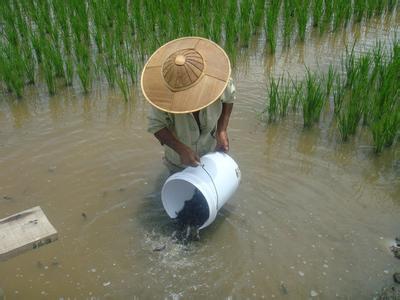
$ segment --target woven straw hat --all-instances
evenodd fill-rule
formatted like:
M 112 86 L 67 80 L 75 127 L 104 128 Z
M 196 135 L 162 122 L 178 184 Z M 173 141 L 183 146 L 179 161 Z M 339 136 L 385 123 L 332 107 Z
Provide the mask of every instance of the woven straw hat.
M 223 49 L 215 43 L 209 40 L 198 37 L 186 37 L 171 41 L 159 48 L 149 59 L 144 67 L 141 78 L 141 88 L 146 99 L 154 106 L 161 110 L 172 113 L 187 113 L 196 111 L 208 106 L 219 98 L 227 86 L 231 71 L 229 58 Z

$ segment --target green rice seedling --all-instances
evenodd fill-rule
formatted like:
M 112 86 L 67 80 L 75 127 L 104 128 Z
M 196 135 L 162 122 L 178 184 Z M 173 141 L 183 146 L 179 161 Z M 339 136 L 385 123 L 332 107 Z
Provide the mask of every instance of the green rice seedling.
M 294 8 L 294 0 L 283 0 L 283 3 L 284 7 L 283 11 L 284 17 L 283 15 L 284 20 L 283 29 L 283 35 L 284 43 L 289 46 L 292 32 L 293 32 L 294 16 L 295 15 Z
M 335 79 L 336 85 L 335 83 L 335 88 L 333 92 L 334 106 L 334 114 L 337 118 L 338 117 L 342 109 L 343 104 L 346 92 L 345 85 L 338 74 L 336 74 Z
M 2 9 L 1 13 L 2 23 L 3 21 L 2 28 L 2 42 L 3 40 L 7 41 L 8 45 L 10 45 L 14 47 L 18 47 L 19 43 L 19 35 L 16 23 L 14 21 L 16 17 L 16 14 L 12 7 L 10 2 L 6 1 L 6 2 L 2 3 L 1 9 Z
M 375 153 L 381 153 L 384 147 L 390 147 L 393 143 L 400 129 L 400 107 L 396 107 L 398 108 L 392 111 L 386 111 L 382 114 L 380 116 L 376 122 L 372 123 L 371 128 L 374 143 Z
M 125 74 L 129 74 L 129 75 L 133 84 L 136 80 L 137 72 L 137 66 L 135 62 L 135 60 L 128 46 L 128 43 L 126 43 L 121 47 L 116 48 L 116 53 L 117 57 L 116 58 L 118 63 L 121 67 L 123 69 L 124 73 Z M 124 79 L 126 77 L 124 74 Z
M 347 55 L 344 61 L 346 72 L 346 86 L 349 91 L 345 99 L 346 92 L 339 82 L 337 85 L 334 97 L 335 109 L 335 114 L 338 120 L 338 128 L 343 141 L 346 141 L 350 135 L 354 135 L 361 119 L 363 118 L 365 123 L 367 120 L 367 114 L 369 103 L 369 92 L 368 81 L 370 61 L 370 56 L 366 55 L 357 60 L 355 58 L 353 48 L 351 52 L 347 51 Z
M 376 8 L 379 1 L 373 0 L 367 0 L 367 17 L 370 18 L 372 17 L 374 13 Z
M 389 0 L 380 0 L 379 2 L 378 0 L 375 8 L 375 14 L 378 15 L 382 15 L 385 10 L 385 9 L 387 5 L 387 1 Z
M 396 6 L 398 2 L 398 0 L 388 0 L 387 3 L 387 7 L 389 12 L 392 12 Z
M 359 23 L 362 19 L 364 15 L 367 5 L 366 0 L 354 0 L 354 12 L 355 18 L 354 16 L 355 21 Z
M 116 79 L 115 61 L 115 57 L 114 59 L 113 55 L 107 54 L 103 56 L 101 62 L 101 69 L 106 78 L 108 83 L 111 88 L 114 88 Z
M 130 1 L 128 7 L 127 5 L 128 21 L 130 34 L 131 34 L 134 39 L 135 33 L 136 35 L 135 22 L 134 17 L 132 11 L 132 1 Z M 165 17 L 167 18 L 168 22 L 167 28 L 169 28 L 169 18 L 168 13 L 165 13 Z M 163 2 L 165 6 L 165 4 L 167 2 Z M 167 8 L 165 11 L 167 12 Z M 164 33 L 167 34 L 167 32 Z
M 337 122 L 340 135 L 341 135 L 342 141 L 347 141 L 350 135 L 354 135 L 355 133 L 361 118 L 361 110 L 360 105 L 357 101 L 352 99 L 344 108 L 338 116 L 338 122 Z
M 51 15 L 50 3 L 47 1 L 38 1 L 37 4 L 38 4 L 39 12 L 39 17 L 41 21 L 42 21 L 47 33 L 51 33 L 53 27 Z
M 4 53 L 3 49 L 0 48 L 0 82 L 3 81 L 9 93 L 10 92 L 12 91 L 10 78 L 10 74 L 8 66 L 9 65 L 8 62 L 6 55 Z
M 356 97 L 351 96 L 345 104 L 342 110 L 338 116 L 338 125 L 341 136 L 343 141 L 347 141 L 349 135 L 354 135 L 362 116 L 362 102 Z
M 105 23 L 106 18 L 105 14 L 108 12 L 103 8 L 102 1 L 93 1 L 91 8 L 93 23 L 94 39 L 99 53 L 103 53 L 103 41 L 104 37 L 103 36 L 105 31 L 107 27 Z
M 158 37 L 159 37 L 162 44 L 163 44 L 168 41 L 167 36 L 168 36 L 169 24 L 169 18 L 167 13 L 162 13 L 158 15 Z M 169 7 L 167 6 L 168 2 L 166 1 L 161 1 L 160 3 L 160 7 L 161 11 L 166 12 L 168 11 Z
M 24 66 L 26 81 L 27 79 L 27 84 L 32 85 L 34 85 L 36 81 L 35 79 L 35 75 L 36 65 L 34 60 L 31 55 L 31 53 L 28 53 L 23 59 L 22 57 L 22 62 Z
M 118 86 L 123 94 L 124 99 L 125 101 L 129 101 L 129 88 L 127 75 L 124 71 L 124 70 L 119 71 L 121 72 L 117 72 L 116 81 Z
M 281 118 L 283 118 L 287 115 L 290 102 L 291 102 L 292 92 L 291 86 L 290 82 L 285 82 L 284 84 L 284 80 L 283 75 L 280 79 L 280 81 L 282 85 L 280 89 L 278 106 L 279 110 L 279 114 Z
M 235 45 L 238 37 L 237 32 L 238 31 L 237 26 L 236 17 L 237 3 L 235 0 L 231 0 L 228 5 L 228 8 L 227 13 L 225 16 L 225 46 L 229 54 L 231 54 L 230 57 L 234 59 L 236 56 L 236 49 Z
M 323 0 L 314 0 L 312 5 L 313 17 L 313 26 L 316 27 L 320 26 L 320 23 L 323 12 Z
M 145 15 L 146 17 L 146 26 L 149 31 L 154 32 L 156 31 L 156 23 L 158 8 L 159 6 L 157 2 L 159 1 L 144 1 L 143 3 Z
M 375 149 L 377 153 L 381 152 L 384 147 L 388 147 L 392 145 L 400 129 L 400 90 L 398 82 L 398 79 L 400 75 L 400 45 L 397 41 L 393 47 L 393 53 L 387 58 L 380 60 L 381 64 L 379 68 L 380 69 L 376 81 L 376 93 L 373 98 L 371 107 L 372 107 L 370 114 L 370 125 L 374 141 Z
M 305 40 L 306 28 L 307 28 L 308 16 L 309 1 L 307 0 L 294 0 L 295 7 L 298 25 L 298 31 L 301 42 Z
M 351 4 L 352 3 L 347 0 L 338 0 L 334 1 L 334 10 L 335 10 L 333 26 L 334 31 L 337 31 L 346 20 L 346 25 L 348 20 L 348 19 L 351 14 Z
M 29 30 L 27 22 L 22 10 L 22 7 L 18 1 L 14 1 L 13 3 L 15 12 L 15 18 L 14 22 L 16 22 L 16 27 L 18 30 L 19 36 L 21 41 L 25 41 L 28 39 L 29 35 Z
M 321 87 L 321 83 L 308 69 L 305 81 L 305 94 L 302 103 L 303 113 L 304 127 L 311 127 L 313 123 L 318 122 L 320 117 L 321 112 L 324 104 L 325 96 Z
M 48 90 L 48 91 L 50 95 L 54 95 L 56 92 L 56 81 L 55 79 L 56 75 L 55 66 L 53 63 L 52 59 L 54 55 L 53 54 L 53 50 L 51 45 L 46 39 L 42 39 L 41 42 L 41 48 L 43 52 L 42 61 L 42 65 L 41 63 L 43 73 Z
M 55 72 L 56 77 L 61 78 L 65 77 L 64 76 L 64 69 L 63 56 L 61 48 L 53 47 L 52 48 L 52 53 L 51 51 L 53 63 L 54 64 Z
M 30 32 L 30 38 L 33 49 L 38 63 L 40 64 L 41 63 L 42 55 L 40 46 L 40 42 L 41 38 L 39 34 L 40 33 Z
M 4 46 L 0 45 L 0 78 L 2 77 L 6 85 L 9 92 L 14 92 L 19 99 L 23 95 L 24 83 L 24 68 L 23 64 L 20 59 L 20 56 L 17 50 L 10 45 Z
M 363 116 L 363 121 L 364 125 L 367 124 L 370 104 L 370 95 L 374 91 L 370 89 L 369 82 L 369 77 L 371 61 L 371 58 L 369 54 L 367 54 L 359 58 L 356 65 L 356 76 L 355 81 L 353 85 L 352 92 L 353 95 L 361 105 L 361 109 Z
M 350 128 L 349 129 L 350 123 L 348 120 L 348 115 L 344 113 L 341 112 L 338 116 L 337 123 L 338 128 L 342 141 L 344 141 L 344 142 L 348 140 Z
M 211 36 L 212 40 L 218 43 L 219 43 L 222 37 L 223 18 L 222 17 L 225 13 L 225 6 L 224 1 L 220 0 L 217 0 L 212 3 L 213 7 L 212 11 L 213 11 L 212 17 L 211 32 Z
M 349 51 L 347 47 L 346 48 L 346 53 L 342 63 L 346 76 L 346 87 L 350 87 L 352 86 L 355 79 L 356 73 L 356 63 L 354 51 L 354 44 L 350 52 Z
M 377 77 L 381 71 L 384 64 L 383 58 L 385 57 L 384 52 L 384 48 L 381 42 L 377 42 L 374 47 L 372 52 L 372 56 L 374 68 L 372 72 L 371 79 L 371 81 L 372 83 L 376 81 Z
M 71 26 L 72 34 L 76 40 L 80 43 L 84 43 L 88 44 L 90 41 L 89 19 L 88 14 L 88 9 L 85 1 L 77 0 L 70 0 L 70 5 L 71 13 L 70 11 L 71 16 L 70 21 Z M 107 17 L 109 17 L 112 12 L 108 11 Z
M 277 82 L 273 77 L 269 80 L 268 99 L 269 99 L 266 111 L 268 114 L 268 118 L 269 122 L 277 121 L 276 120 L 278 115 L 279 109 L 278 105 L 279 101 L 279 90 L 280 80 L 279 78 Z
M 209 5 L 205 2 L 203 2 L 201 6 L 202 8 L 202 26 L 205 38 L 211 38 L 212 27 L 211 26 L 211 16 L 210 9 Z M 246 27 L 246 29 L 247 31 L 249 26 L 250 26 L 249 22 Z M 248 31 L 247 35 L 249 36 L 250 34 Z M 250 0 L 246 0 L 248 1 Z
M 293 80 L 291 80 L 292 84 L 292 92 L 290 96 L 290 104 L 293 112 L 297 112 L 301 103 L 303 103 L 304 91 L 304 84 L 302 81 L 296 82 Z
M 332 64 L 330 64 L 329 67 L 327 75 L 325 80 L 326 84 L 326 94 L 328 97 L 331 93 L 334 81 L 336 74 L 334 68 Z
M 115 83 L 116 79 L 116 66 L 117 64 L 116 59 L 116 55 L 112 35 L 108 34 L 106 39 L 105 40 L 105 46 L 103 54 L 100 61 L 101 63 L 101 67 L 100 67 L 106 78 L 110 87 L 114 88 Z
M 254 12 L 252 20 L 253 22 L 253 33 L 256 33 L 257 29 L 261 26 L 264 15 L 265 4 L 265 0 L 255 0 L 254 7 Z
M 366 116 L 366 112 L 368 108 L 368 78 L 370 59 L 367 54 L 356 61 L 354 61 L 354 57 L 349 60 L 353 60 L 352 67 L 349 69 L 352 73 L 352 77 L 349 81 L 352 83 L 348 85 L 349 91 L 347 102 L 345 99 L 343 108 L 338 115 L 338 125 L 343 141 L 346 141 L 350 135 L 354 135 L 360 121 L 363 116 Z M 354 54 L 350 54 L 351 57 Z
M 24 70 L 26 79 L 28 84 L 34 84 L 35 82 L 35 73 L 36 65 L 35 60 L 33 56 L 33 52 L 31 47 L 29 43 L 26 43 L 21 45 L 21 55 L 22 53 L 21 59 L 24 66 Z
M 74 72 L 73 60 L 71 56 L 68 55 L 65 60 L 64 63 L 65 74 L 64 79 L 65 77 L 65 82 L 66 86 L 72 86 L 73 82 Z
M 324 10 L 323 23 L 321 27 L 321 32 L 323 32 L 327 26 L 329 28 L 332 21 L 333 13 L 333 9 L 334 1 L 332 0 L 324 0 Z
M 144 27 L 144 17 L 141 13 L 141 9 L 140 0 L 132 0 L 130 7 L 132 22 L 134 25 L 134 31 L 137 37 L 141 38 L 139 34 L 142 30 Z M 172 2 L 171 5 L 170 10 L 171 12 L 173 8 L 177 9 L 177 2 Z
M 64 77 L 63 55 L 61 52 L 61 47 L 57 42 L 59 41 L 54 41 L 54 38 L 58 38 L 57 34 L 52 35 L 48 35 L 47 36 L 42 35 L 39 42 L 39 46 L 42 51 L 42 60 L 46 60 L 46 64 L 52 64 L 51 68 L 51 72 L 55 71 L 53 75 L 59 78 Z M 50 66 L 45 66 L 45 70 L 50 70 Z M 55 32 L 58 29 L 54 29 Z
M 343 6 L 344 14 L 344 23 L 345 27 L 347 26 L 350 21 L 352 16 L 353 16 L 353 10 L 352 12 L 353 6 L 352 8 L 352 3 L 351 1 L 347 1 L 343 0 L 344 2 Z
M 89 48 L 88 47 L 84 42 L 79 42 L 75 44 L 76 54 L 76 71 L 80 80 L 84 92 L 86 95 L 89 91 L 91 84 L 91 70 L 90 65 L 91 65 Z
M 221 18 L 215 14 L 214 14 L 212 22 L 211 37 L 211 39 L 217 43 L 219 43 L 221 39 L 222 35 L 222 18 Z
M 55 20 L 57 25 L 60 29 L 61 31 L 66 32 L 68 31 L 68 7 L 67 9 L 68 4 L 66 1 L 58 0 L 54 0 L 52 1 L 51 2 Z M 91 6 L 95 5 L 97 3 L 91 3 L 90 7 Z
M 343 4 L 344 0 L 337 0 L 332 3 L 334 3 L 333 6 L 335 13 L 334 12 L 333 25 L 333 30 L 336 31 L 337 31 L 342 23 L 344 16 Z
M 251 33 L 251 25 L 250 20 L 251 8 L 251 4 L 250 0 L 242 0 L 240 3 L 240 33 L 240 39 L 242 46 L 243 46 L 247 47 L 248 45 Z
M 195 11 L 196 9 L 197 8 L 193 7 L 195 3 L 186 0 L 181 3 L 181 5 L 175 13 L 179 14 L 173 20 L 179 19 L 179 16 L 181 16 L 181 29 L 182 27 L 181 35 L 186 36 L 194 35 L 199 33 L 198 29 L 195 28 L 199 28 L 199 24 L 196 25 L 196 21 L 203 21 L 203 19 L 193 17 L 191 14 L 184 14 L 182 17 L 181 11 Z M 198 6 L 197 11 L 201 10 Z M 179 26 L 179 23 L 176 23 L 176 26 Z
M 55 75 L 54 69 L 51 63 L 51 62 L 46 59 L 44 59 L 42 65 L 44 75 L 45 79 L 49 94 L 53 96 L 56 92 L 56 88 Z
M 129 49 L 126 50 L 127 54 L 126 65 L 125 67 L 130 77 L 132 83 L 138 82 L 137 81 L 137 76 L 139 69 L 132 51 L 129 51 Z
M 108 3 L 113 7 L 111 8 L 115 13 L 114 20 L 111 21 L 113 25 L 112 26 L 113 32 L 114 30 L 114 35 L 116 42 L 120 45 L 122 45 L 126 39 L 127 25 L 128 24 L 127 17 L 126 2 L 124 1 L 113 1 Z M 153 35 L 157 33 L 154 31 Z
M 267 6 L 266 17 L 266 34 L 270 50 L 273 53 L 275 53 L 276 47 L 276 30 L 279 13 L 281 1 L 279 0 L 270 0 Z

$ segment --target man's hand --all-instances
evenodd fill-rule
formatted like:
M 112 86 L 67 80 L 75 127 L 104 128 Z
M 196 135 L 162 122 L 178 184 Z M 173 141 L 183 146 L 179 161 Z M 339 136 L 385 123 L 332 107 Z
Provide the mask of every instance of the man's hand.
M 217 143 L 216 146 L 215 151 L 219 151 L 227 153 L 229 150 L 229 141 L 227 131 L 224 130 L 216 133 L 216 139 Z
M 200 165 L 200 159 L 198 155 L 192 149 L 187 146 L 182 144 L 183 145 L 179 146 L 178 151 L 177 151 L 180 156 L 181 163 L 184 165 L 189 166 L 195 167 L 199 165 Z

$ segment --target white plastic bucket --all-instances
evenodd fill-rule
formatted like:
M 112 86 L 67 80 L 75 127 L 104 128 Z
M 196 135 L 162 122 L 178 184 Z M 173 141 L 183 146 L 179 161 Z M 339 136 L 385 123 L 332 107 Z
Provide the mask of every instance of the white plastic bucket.
M 182 171 L 174 174 L 169 177 L 164 184 L 161 193 L 161 197 L 164 208 L 171 218 L 176 218 L 178 213 L 183 209 L 185 200 L 190 200 L 193 196 L 196 188 L 202 193 L 207 202 L 209 210 L 209 217 L 205 223 L 199 228 L 201 229 L 209 225 L 215 220 L 218 211 L 236 191 L 239 185 L 241 178 L 241 174 L 238 166 L 234 160 L 227 154 L 220 152 L 215 152 L 203 156 L 200 161 L 202 165 L 195 167 L 187 167 Z

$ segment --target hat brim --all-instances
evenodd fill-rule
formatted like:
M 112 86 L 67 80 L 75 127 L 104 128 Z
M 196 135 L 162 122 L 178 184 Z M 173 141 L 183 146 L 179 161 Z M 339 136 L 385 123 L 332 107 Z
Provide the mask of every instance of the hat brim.
M 150 57 L 143 70 L 141 78 L 141 85 L 142 91 L 146 99 L 154 106 L 161 110 L 172 113 L 187 113 L 197 111 L 211 104 L 221 96 L 227 86 L 231 72 L 231 68 L 228 56 L 220 46 L 209 40 L 199 37 L 186 37 L 171 41 L 161 47 Z M 164 61 L 173 53 L 183 49 L 193 49 L 200 53 L 204 60 L 204 68 L 202 76 L 196 84 L 185 90 L 179 91 L 173 91 L 169 88 L 164 79 L 162 73 L 162 66 Z

